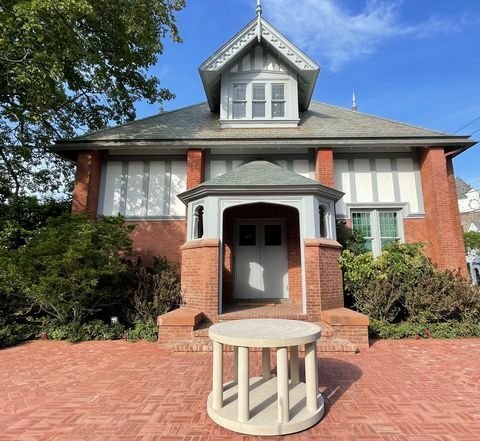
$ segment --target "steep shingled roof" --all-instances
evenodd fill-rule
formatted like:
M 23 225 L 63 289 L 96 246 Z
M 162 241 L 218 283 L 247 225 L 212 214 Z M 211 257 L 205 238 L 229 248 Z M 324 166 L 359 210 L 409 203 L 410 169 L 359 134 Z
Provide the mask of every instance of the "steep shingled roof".
M 474 189 L 462 179 L 458 177 L 455 178 L 455 183 L 456 187 L 457 197 L 460 198 L 462 197 L 471 190 Z
M 147 140 L 223 139 L 259 139 L 266 138 L 271 139 L 326 138 L 337 137 L 360 138 L 383 137 L 437 137 L 448 136 L 447 134 L 418 127 L 318 102 L 312 101 L 309 110 L 302 113 L 299 128 L 246 128 L 221 129 L 219 122 L 219 115 L 211 112 L 206 103 L 194 105 L 173 111 L 160 114 L 74 138 L 70 142 L 82 141 Z

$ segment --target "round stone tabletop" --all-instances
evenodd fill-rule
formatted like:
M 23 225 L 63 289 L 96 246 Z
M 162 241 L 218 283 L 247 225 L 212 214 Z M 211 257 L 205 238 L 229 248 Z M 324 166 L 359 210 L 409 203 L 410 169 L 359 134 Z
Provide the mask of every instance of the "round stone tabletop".
M 255 347 L 280 347 L 295 346 L 314 342 L 320 338 L 321 328 L 317 325 L 310 323 L 296 320 L 272 319 L 247 319 L 243 320 L 234 320 L 220 323 L 213 325 L 209 328 L 209 338 L 220 343 L 234 346 Z

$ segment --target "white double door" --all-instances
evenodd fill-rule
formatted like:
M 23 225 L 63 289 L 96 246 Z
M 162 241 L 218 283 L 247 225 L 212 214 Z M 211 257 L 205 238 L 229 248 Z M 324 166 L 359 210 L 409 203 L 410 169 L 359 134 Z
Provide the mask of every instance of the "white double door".
M 239 299 L 275 299 L 288 298 L 288 265 L 285 220 L 256 219 L 254 220 L 236 220 L 234 228 L 234 298 Z

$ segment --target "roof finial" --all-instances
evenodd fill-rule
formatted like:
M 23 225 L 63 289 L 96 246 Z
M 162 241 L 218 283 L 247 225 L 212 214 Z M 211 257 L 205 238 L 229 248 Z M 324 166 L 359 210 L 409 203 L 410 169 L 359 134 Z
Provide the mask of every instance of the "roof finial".
M 357 111 L 357 106 L 355 93 L 353 90 L 352 99 L 352 110 Z
M 257 0 L 257 5 L 256 10 L 257 16 L 262 14 L 262 11 L 261 0 Z
M 257 26 L 256 30 L 258 42 L 262 41 L 261 40 L 262 30 L 262 24 L 261 19 L 262 11 L 261 0 L 257 0 L 256 15 L 257 13 Z

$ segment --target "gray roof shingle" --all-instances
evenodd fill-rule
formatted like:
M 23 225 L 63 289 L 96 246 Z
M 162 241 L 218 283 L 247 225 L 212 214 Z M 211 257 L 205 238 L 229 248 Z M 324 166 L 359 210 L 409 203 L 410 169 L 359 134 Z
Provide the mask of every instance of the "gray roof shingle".
M 75 142 L 90 141 L 161 140 L 212 140 L 271 139 L 332 138 L 418 137 L 437 137 L 448 136 L 447 134 L 418 127 L 334 106 L 323 103 L 312 101 L 309 110 L 302 113 L 299 128 L 243 128 L 221 129 L 219 122 L 219 115 L 211 112 L 207 104 L 203 103 L 164 113 L 77 137 L 70 140 Z
M 255 160 L 240 166 L 232 171 L 213 178 L 200 184 L 205 187 L 216 186 L 258 186 L 281 185 L 318 185 L 317 181 L 305 177 L 293 172 L 288 171 L 277 165 L 265 160 Z
M 455 183 L 456 187 L 457 197 L 460 198 L 462 197 L 471 190 L 474 189 L 462 179 L 458 177 L 455 178 Z

